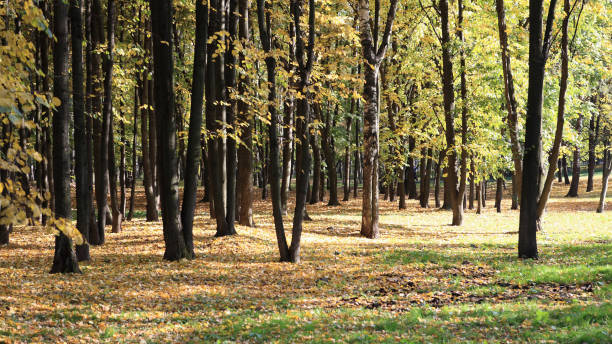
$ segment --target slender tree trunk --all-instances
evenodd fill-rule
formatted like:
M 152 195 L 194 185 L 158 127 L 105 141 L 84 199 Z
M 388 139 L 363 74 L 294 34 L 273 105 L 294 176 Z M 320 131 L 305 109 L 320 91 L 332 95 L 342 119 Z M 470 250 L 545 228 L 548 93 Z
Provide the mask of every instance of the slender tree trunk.
M 470 176 L 469 195 L 468 200 L 469 198 L 469 208 L 470 210 L 474 209 L 475 186 L 475 165 L 473 159 L 473 155 L 470 159 L 470 169 L 471 173 Z
M 496 191 L 496 195 L 495 206 L 498 213 L 501 213 L 501 205 L 503 194 L 503 184 L 504 182 L 503 177 L 498 177 L 497 180 Z
M 604 211 L 605 207 L 607 191 L 609 178 L 612 171 L 612 156 L 611 152 L 608 148 L 604 153 L 603 165 L 602 188 L 600 193 L 600 197 L 599 202 L 597 209 L 597 213 L 601 213 Z M 606 143 L 606 147 L 609 147 L 609 143 Z
M 114 148 L 112 101 L 113 59 L 115 38 L 115 0 L 109 0 L 107 7 L 108 14 L 107 19 L 107 33 L 108 37 L 107 50 L 104 61 L 105 65 L 104 94 L 102 131 L 102 139 L 101 144 L 106 145 L 106 155 L 103 148 L 101 150 L 101 166 L 107 169 L 111 200 L 112 220 L 112 233 L 119 233 L 121 230 L 122 214 L 120 212 L 116 193 L 117 185 L 117 178 Z
M 446 129 L 446 140 L 449 151 L 447 152 L 448 160 L 447 178 L 450 202 L 453 213 L 452 225 L 461 225 L 463 220 L 463 196 L 465 188 L 466 164 L 465 147 L 462 148 L 461 165 L 461 175 L 460 177 L 457 168 L 458 157 L 455 151 L 455 134 L 454 117 L 455 101 L 453 85 L 453 68 L 450 49 L 450 41 L 448 11 L 448 0 L 440 0 L 440 7 L 442 30 L 443 80 L 443 87 L 444 109 Z M 467 131 L 466 124 L 465 98 L 464 100 L 464 107 L 462 112 L 463 132 Z M 462 99 L 465 93 L 465 87 L 464 76 L 462 73 Z M 459 9 L 461 12 L 463 7 L 460 0 Z
M 321 178 L 321 163 L 320 152 L 318 144 L 318 136 L 316 130 L 310 137 L 310 144 L 312 149 L 314 160 L 314 166 L 310 197 L 310 204 L 317 204 L 320 200 L 319 194 L 320 190 Z M 316 116 L 315 120 L 321 120 L 318 117 L 319 112 L 315 111 Z
M 349 201 L 351 188 L 350 183 L 350 170 L 351 164 L 350 153 L 351 143 L 350 138 L 352 122 L 352 117 L 347 115 L 346 122 L 347 145 L 345 151 L 343 169 L 343 201 Z M 350 116 L 354 113 L 355 109 L 355 100 L 353 97 L 351 100 Z
M 159 176 L 164 239 L 166 248 L 164 255 L 164 260 L 176 261 L 188 256 L 179 215 L 179 202 L 176 145 L 176 117 L 174 113 L 175 106 L 174 89 L 174 76 L 172 24 L 172 15 L 173 11 L 172 0 L 158 0 L 150 3 L 153 33 L 154 69 L 155 82 L 154 93 L 158 126 L 157 140 L 160 154 L 159 158 L 160 176 Z
M 596 161 L 595 150 L 598 140 L 601 113 L 597 115 L 592 115 L 590 120 L 589 127 L 589 139 L 588 146 L 589 144 L 588 167 L 588 178 L 586 192 L 590 192 L 593 191 L 593 180 Z
M 482 204 L 483 183 L 481 180 L 478 184 L 477 182 L 477 214 L 481 214 L 482 213 L 483 203 Z
M 335 123 L 332 124 L 332 115 L 331 111 L 328 111 L 326 117 L 326 123 L 324 131 L 324 150 L 328 173 L 330 195 L 328 203 L 328 206 L 333 206 L 340 205 L 338 200 L 337 183 L 336 155 L 335 153 L 334 140 L 331 133 L 332 125 L 335 126 Z M 338 105 L 336 105 L 335 112 L 336 117 L 338 114 Z
M 354 163 L 353 186 L 353 197 L 356 198 L 358 197 L 358 192 L 359 176 L 360 166 L 361 166 L 359 157 L 360 151 L 358 148 L 360 145 L 359 141 L 360 123 L 359 119 L 355 119 L 355 148 Z
M 565 153 L 562 159 L 562 167 L 563 171 L 564 183 L 566 185 L 570 185 L 570 181 L 569 177 L 567 159 Z
M 128 145 L 126 138 L 125 129 L 125 125 L 124 121 L 121 121 L 120 126 L 121 136 L 121 140 L 122 144 L 120 148 L 120 167 L 119 171 L 120 192 L 119 211 L 124 219 L 125 218 L 126 212 L 126 148 Z
M 435 178 L 434 191 L 435 207 L 438 208 L 441 206 L 440 197 L 440 189 L 441 173 L 442 153 L 439 153 L 439 157 L 438 160 L 435 165 Z
M 518 252 L 519 258 L 529 258 L 538 259 L 538 254 L 536 236 L 539 226 L 539 220 L 537 213 L 541 174 L 542 134 L 542 109 L 545 66 L 549 47 L 556 0 L 551 0 L 544 39 L 542 41 L 542 0 L 530 0 L 529 13 L 529 79 L 526 122 L 525 127 L 525 142 L 524 147 L 522 184 L 519 229 L 519 237 Z
M 240 224 L 251 227 L 255 226 L 253 218 L 253 172 L 254 168 L 253 161 L 253 117 L 249 113 L 249 108 L 247 103 L 239 99 L 238 102 L 238 115 L 239 121 L 248 124 L 241 130 L 240 137 L 242 143 L 238 148 L 238 169 L 237 186 L 239 198 L 238 202 L 239 206 L 238 219 Z M 240 15 L 239 24 L 239 36 L 244 45 L 250 42 L 249 31 L 249 16 L 250 0 L 239 0 L 239 11 Z M 239 94 L 244 94 L 249 81 L 246 75 L 241 74 L 238 81 Z M 240 61 L 244 61 L 245 55 L 241 50 L 239 57 Z
M 574 149 L 573 155 L 572 172 L 572 177 L 571 181 L 570 188 L 566 196 L 567 197 L 578 197 L 578 192 L 581 168 L 581 160 L 580 147 L 578 143 Z M 579 135 L 582 129 L 582 125 L 583 115 L 579 114 L 576 124 L 575 129 Z
M 53 51 L 54 76 L 53 81 L 53 95 L 62 102 L 54 111 L 53 122 L 53 165 L 55 179 L 55 216 L 66 221 L 70 221 L 71 215 L 70 185 L 70 160 L 69 125 L 68 113 L 69 109 L 68 62 L 69 47 L 68 42 L 68 15 L 69 9 L 68 4 L 60 0 L 55 0 L 54 5 L 54 13 L 53 26 L 56 39 Z M 62 232 L 55 239 L 55 251 L 51 273 L 80 273 L 76 255 L 73 249 L 72 240 Z
M 130 197 L 129 208 L 127 216 L 127 220 L 129 221 L 133 220 L 135 197 L 135 190 L 136 180 L 138 176 L 137 169 L 137 151 L 136 147 L 137 143 L 137 130 L 138 128 L 137 123 L 139 104 L 139 96 L 138 91 L 139 87 L 137 85 L 134 89 L 134 109 L 133 122 L 134 120 L 133 129 L 132 152 L 132 175 L 130 189 Z
M 518 200 L 520 198 L 522 175 L 521 146 L 518 137 L 518 120 L 517 103 L 515 97 L 515 91 L 512 71 L 510 54 L 508 50 L 508 43 L 507 30 L 505 18 L 504 0 L 496 0 L 496 9 L 498 21 L 498 28 L 501 52 L 501 60 L 503 69 L 504 83 L 504 90 L 505 104 L 508 112 L 507 121 L 510 136 L 512 157 L 516 176 L 513 188 L 513 192 Z
M 227 235 L 236 234 L 235 228 L 236 212 L 236 181 L 237 155 L 236 142 L 234 138 L 236 133 L 236 120 L 237 104 L 236 100 L 230 97 L 230 92 L 236 87 L 236 58 L 234 54 L 235 43 L 238 38 L 238 17 L 236 13 L 238 10 L 238 0 L 226 0 L 227 16 L 227 29 L 229 34 L 225 56 L 225 93 L 224 97 L 229 104 L 226 108 L 226 121 L 227 125 L 226 146 L 226 173 L 227 177 L 226 192 L 227 196 L 226 207 L 226 221 L 228 226 L 227 231 L 222 235 Z
M 207 129 L 218 134 L 223 132 L 222 123 L 227 123 L 226 92 L 225 55 L 216 53 L 218 44 L 225 44 L 225 36 L 217 36 L 216 40 L 209 41 L 206 75 L 206 121 Z M 213 194 L 216 223 L 216 236 L 223 236 L 236 234 L 233 220 L 230 224 L 227 217 L 228 213 L 227 193 L 228 189 L 227 179 L 227 144 L 222 135 L 209 139 L 209 156 L 210 178 Z M 214 0 L 209 2 L 211 9 L 209 21 L 209 33 L 211 34 L 226 30 L 226 0 Z
M 294 101 L 293 96 L 288 94 L 284 100 L 283 138 L 282 143 L 282 170 L 281 193 L 281 202 L 283 215 L 287 215 L 287 204 L 289 193 L 289 186 L 291 182 L 291 161 L 293 154 L 293 123 Z M 292 24 L 291 28 L 292 46 L 293 42 L 295 35 Z M 286 68 L 290 74 L 294 67 L 286 67 Z M 291 51 L 293 51 L 295 47 L 291 46 Z
M 196 203 L 198 178 L 197 173 L 200 165 L 201 153 L 201 134 L 204 90 L 205 82 L 205 68 L 207 49 L 206 41 L 208 34 L 208 6 L 201 1 L 196 0 L 196 38 L 194 50 L 194 60 L 191 95 L 190 119 L 184 177 L 184 190 L 182 207 L 181 212 L 181 222 L 183 229 L 183 236 L 186 248 L 187 258 L 195 258 L 193 238 L 193 222 Z
M 88 175 L 87 160 L 89 157 L 87 154 L 87 137 L 85 121 L 84 104 L 84 98 L 83 53 L 82 44 L 83 44 L 82 21 L 81 17 L 82 6 L 80 0 L 72 0 L 69 9 L 72 37 L 72 72 L 73 94 L 74 139 L 75 143 L 75 167 L 77 207 L 77 227 L 83 238 L 83 244 L 76 247 L 76 254 L 78 261 L 83 261 L 90 260 L 89 247 L 88 243 L 89 241 L 90 210 L 92 200 L 87 183 Z
M 408 163 L 407 179 L 408 199 L 417 199 L 417 195 L 415 177 L 416 179 L 415 170 L 415 166 L 414 159 L 411 155 L 415 147 L 415 139 L 410 135 L 408 139 L 409 152 Z

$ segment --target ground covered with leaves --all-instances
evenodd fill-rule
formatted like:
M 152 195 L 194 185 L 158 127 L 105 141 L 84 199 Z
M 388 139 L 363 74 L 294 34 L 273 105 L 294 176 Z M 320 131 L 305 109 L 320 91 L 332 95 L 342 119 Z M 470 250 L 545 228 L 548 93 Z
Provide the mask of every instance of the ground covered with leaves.
M 238 236 L 214 239 L 214 224 L 204 203 L 198 206 L 195 231 L 197 260 L 174 263 L 162 262 L 163 248 L 161 223 L 146 223 L 142 218 L 125 224 L 122 234 L 107 234 L 107 245 L 91 248 L 92 261 L 82 265 L 83 275 L 50 275 L 53 238 L 37 228 L 16 228 L 9 246 L 0 248 L 0 342 L 124 342 L 147 343 L 170 342 L 320 343 L 441 342 L 544 342 L 609 343 L 611 338 L 612 212 L 595 214 L 598 193 L 581 194 L 579 199 L 562 198 L 566 186 L 557 185 L 538 237 L 541 257 L 538 261 L 517 260 L 518 211 L 511 211 L 509 201 L 504 201 L 502 214 L 495 213 L 492 197 L 481 215 L 468 210 L 463 227 L 450 227 L 451 212 L 417 208 L 417 201 L 410 201 L 406 211 L 398 211 L 395 204 L 381 200 L 381 239 L 370 240 L 359 237 L 360 200 L 352 200 L 337 207 L 307 206 L 313 221 L 305 223 L 301 264 L 279 263 L 269 201 L 256 201 L 256 228 L 237 226 Z

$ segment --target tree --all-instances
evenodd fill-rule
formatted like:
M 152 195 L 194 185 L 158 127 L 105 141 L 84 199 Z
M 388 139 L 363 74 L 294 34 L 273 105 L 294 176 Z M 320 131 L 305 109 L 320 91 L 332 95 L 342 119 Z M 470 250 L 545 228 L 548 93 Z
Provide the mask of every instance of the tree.
M 520 258 L 538 258 L 536 235 L 539 227 L 538 206 L 539 199 L 542 141 L 542 100 L 545 66 L 549 53 L 556 0 L 552 0 L 549 6 L 545 32 L 542 39 L 542 0 L 530 0 L 529 11 L 529 79 L 527 109 L 525 129 L 525 149 L 523 159 L 523 172 L 520 213 L 518 254 Z
M 56 39 L 53 50 L 53 64 L 54 68 L 53 85 L 53 94 L 60 100 L 60 104 L 56 107 L 53 113 L 53 165 L 55 180 L 54 186 L 55 206 L 55 215 L 60 221 L 60 225 L 65 226 L 71 219 L 70 185 L 70 170 L 66 167 L 70 165 L 69 123 L 68 113 L 69 109 L 68 64 L 68 55 L 69 51 L 68 40 L 68 4 L 60 0 L 55 0 L 54 5 L 54 29 Z M 80 273 L 72 240 L 61 231 L 55 238 L 55 251 L 51 273 Z
M 208 5 L 201 0 L 195 0 L 196 14 L 196 35 L 195 39 L 193 75 L 191 94 L 191 108 L 186 161 L 184 176 L 184 189 L 183 202 L 181 212 L 181 221 L 188 257 L 194 257 L 193 228 L 193 221 L 196 202 L 198 178 L 198 169 L 200 165 L 201 153 L 201 146 L 200 142 L 201 134 L 205 77 L 205 68 L 207 49 L 206 41 L 208 34 Z
M 610 148 L 610 144 L 608 140 L 606 140 L 605 144 L 603 160 L 602 185 L 602 190 L 601 188 L 599 203 L 597 209 L 597 213 L 601 213 L 604 211 L 608 186 L 609 177 L 612 172 L 612 149 Z M 609 130 L 607 127 L 606 131 L 609 137 Z
M 253 151 L 253 117 L 249 112 L 249 105 L 242 99 L 238 99 L 237 112 L 238 121 L 245 124 L 240 132 L 239 136 L 242 143 L 238 148 L 238 162 L 237 191 L 238 197 L 237 201 L 239 209 L 238 214 L 238 220 L 240 224 L 251 227 L 255 225 L 253 219 L 253 173 L 254 167 L 252 149 Z M 250 0 L 239 0 L 239 11 L 240 15 L 239 20 L 238 34 L 241 41 L 244 46 L 249 46 L 250 39 L 249 34 L 249 16 Z M 240 73 L 238 80 L 238 91 L 241 95 L 245 93 L 249 80 L 246 73 Z M 239 56 L 240 65 L 244 62 L 246 57 L 245 53 L 242 49 Z
M 496 8 L 498 23 L 498 28 L 501 52 L 501 61 L 504 79 L 504 99 L 506 107 L 508 113 L 507 118 L 507 122 L 511 144 L 512 159 L 514 164 L 513 189 L 513 198 L 515 194 L 518 200 L 521 196 L 522 168 L 522 163 L 521 159 L 522 153 L 520 143 L 518 139 L 518 117 L 517 104 L 515 96 L 515 92 L 514 79 L 512 71 L 510 54 L 508 50 L 508 36 L 505 15 L 504 0 L 496 0 Z
M 175 106 L 174 87 L 174 76 L 172 22 L 173 7 L 172 0 L 158 0 L 150 2 L 153 39 L 154 67 L 154 98 L 156 107 L 155 111 L 157 123 L 157 135 L 159 151 L 160 191 L 164 238 L 166 249 L 164 255 L 165 260 L 175 261 L 189 256 L 179 216 L 177 160 L 176 149 L 176 117 L 174 113 Z
M 233 195 L 228 196 L 228 192 L 234 193 L 235 180 L 228 180 L 235 177 L 235 171 L 227 171 L 232 165 L 231 160 L 228 167 L 228 143 L 224 137 L 225 131 L 223 124 L 228 123 L 227 91 L 226 64 L 226 44 L 229 44 L 224 33 L 227 29 L 226 7 L 228 3 L 224 0 L 213 0 L 209 2 L 210 12 L 208 33 L 214 35 L 215 39 L 209 40 L 207 50 L 206 87 L 205 91 L 206 97 L 206 127 L 214 136 L 208 140 L 208 150 L 210 171 L 209 175 L 213 196 L 214 209 L 217 226 L 216 236 L 236 235 L 233 216 L 235 207 Z M 228 140 L 230 146 L 233 140 Z
M 92 197 L 89 189 L 88 180 L 88 170 L 87 161 L 89 157 L 87 150 L 87 137 L 85 121 L 83 85 L 84 80 L 83 75 L 83 59 L 82 50 L 83 42 L 81 16 L 82 7 L 81 0 L 71 0 L 69 12 L 71 25 L 72 39 L 73 112 L 74 122 L 76 195 L 77 201 L 77 226 L 84 239 L 84 244 L 76 247 L 76 254 L 79 261 L 90 260 L 88 240 L 89 240 L 90 222 L 90 211 L 92 204 Z
M 379 149 L 378 78 L 379 68 L 385 56 L 390 39 L 394 20 L 397 9 L 398 0 L 391 0 L 385 27 L 380 45 L 378 43 L 380 0 L 375 0 L 375 17 L 373 29 L 370 25 L 370 8 L 368 0 L 359 0 L 359 27 L 363 54 L 365 61 L 364 73 L 365 81 L 363 93 L 364 105 L 363 121 L 364 119 L 363 134 L 364 149 L 363 170 L 364 181 L 363 183 L 361 235 L 371 239 L 379 237 L 378 218 L 378 169 Z
M 462 70 L 462 83 L 461 91 L 463 103 L 462 116 L 462 132 L 464 140 L 461 151 L 460 166 L 460 175 L 458 175 L 457 166 L 457 154 L 455 144 L 455 130 L 454 121 L 455 101 L 453 81 L 453 69 L 450 42 L 448 7 L 448 0 L 441 0 L 439 6 L 441 18 L 442 34 L 441 40 L 443 73 L 442 77 L 443 89 L 443 97 L 445 121 L 446 126 L 445 131 L 447 146 L 447 154 L 448 162 L 447 177 L 445 181 L 445 187 L 448 182 L 448 191 L 450 198 L 450 203 L 453 213 L 452 225 L 458 226 L 462 224 L 463 218 L 463 200 L 465 191 L 467 171 L 467 155 L 465 147 L 465 141 L 467 130 L 467 113 L 465 101 L 465 79 L 464 70 Z M 459 0 L 459 28 L 462 20 L 463 3 Z M 463 41 L 462 31 L 459 29 L 460 40 Z M 463 57 L 462 57 L 462 66 L 466 65 Z

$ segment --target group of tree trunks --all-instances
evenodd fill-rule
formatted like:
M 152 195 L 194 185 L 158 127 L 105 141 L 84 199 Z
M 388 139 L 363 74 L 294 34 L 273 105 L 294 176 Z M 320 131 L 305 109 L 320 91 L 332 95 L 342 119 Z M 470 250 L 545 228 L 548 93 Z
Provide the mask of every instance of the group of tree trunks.
M 210 203 L 210 214 L 216 221 L 216 236 L 236 235 L 235 222 L 253 227 L 254 180 L 258 180 L 265 199 L 269 183 L 280 261 L 299 262 L 302 223 L 308 216 L 305 205 L 321 202 L 328 188 L 328 206 L 339 205 L 338 180 L 341 173 L 343 201 L 350 200 L 352 175 L 353 198 L 358 196 L 358 185 L 363 182 L 361 236 L 378 238 L 378 201 L 381 190 L 391 202 L 399 195 L 398 208 L 406 208 L 406 198 L 419 200 L 420 207 L 429 207 L 432 183 L 435 206 L 452 210 L 452 225 L 462 225 L 465 207 L 473 208 L 476 199 L 478 214 L 485 205 L 488 176 L 479 176 L 469 153 L 466 58 L 463 48 L 459 49 L 461 126 L 455 127 L 455 93 L 448 0 L 439 0 L 442 87 L 446 148 L 436 153 L 432 148 L 419 148 L 416 138 L 408 134 L 406 166 L 388 169 L 379 160 L 379 99 L 385 82 L 385 55 L 392 42 L 392 29 L 399 1 L 391 0 L 384 28 L 380 24 L 380 0 L 374 0 L 374 19 L 370 15 L 369 0 L 359 0 L 357 23 L 365 63 L 354 70 L 364 72 L 363 104 L 352 99 L 350 112 L 363 111 L 362 141 L 360 120 L 348 115 L 345 126 L 349 141 L 352 133 L 355 142 L 348 144 L 341 159 L 337 157 L 333 131 L 340 108 L 314 102 L 309 90 L 315 57 L 315 0 L 308 0 L 308 31 L 302 30 L 303 1 L 291 0 L 289 61 L 279 61 L 274 54 L 273 18 L 268 11 L 273 4 L 264 0 L 256 0 L 258 32 L 265 55 L 269 124 L 263 123 L 250 114 L 248 102 L 230 97 L 230 89 L 245 90 L 250 80 L 234 68 L 245 59 L 244 52 L 233 54 L 235 42 L 250 40 L 249 16 L 250 0 L 224 0 L 196 1 L 196 24 L 189 128 L 186 148 L 177 143 L 177 108 L 174 83 L 175 33 L 172 0 L 150 1 L 150 20 L 140 20 L 134 40 L 145 48 L 134 96 L 134 135 L 131 145 L 125 136 L 125 123 L 114 123 L 112 95 L 116 13 L 115 0 L 108 0 L 105 21 L 100 0 L 53 1 L 53 93 L 62 103 L 53 110 L 52 133 L 44 130 L 36 145 L 46 158 L 38 165 L 35 178 L 41 189 L 53 193 L 49 204 L 58 219 L 71 220 L 70 184 L 71 158 L 69 119 L 70 90 L 68 57 L 72 56 L 72 94 L 74 133 L 74 173 L 76 181 L 77 227 L 85 241 L 73 251 L 71 239 L 63 234 L 57 236 L 52 272 L 79 272 L 78 261 L 90 260 L 89 245 L 105 244 L 105 225 L 111 221 L 113 233 L 119 232 L 126 212 L 126 183 L 132 182 L 128 220 L 133 216 L 136 178 L 142 169 L 147 221 L 157 221 L 161 210 L 165 247 L 164 260 L 194 259 L 193 225 L 199 179 L 205 187 L 204 199 Z M 542 97 L 545 68 L 550 48 L 556 0 L 550 3 L 544 32 L 542 36 L 542 0 L 530 0 L 529 84 L 524 148 L 518 138 L 518 114 L 508 43 L 503 0 L 496 0 L 504 90 L 504 97 L 514 170 L 512 176 L 513 209 L 520 207 L 519 258 L 538 258 L 536 236 L 557 170 L 558 180 L 570 185 L 567 197 L 578 196 L 581 152 L 578 145 L 573 147 L 572 176 L 570 183 L 565 154 L 560 158 L 568 77 L 568 31 L 571 8 L 569 0 L 564 0 L 564 17 L 561 29 L 561 77 L 556 129 L 552 148 L 548 154 L 548 171 L 542 167 Z M 600 116 L 591 116 L 589 124 L 587 193 L 592 191 L 596 160 L 595 150 L 600 134 Z M 281 66 L 294 75 L 288 86 L 302 97 L 284 96 L 280 112 L 276 71 Z M 291 176 L 295 175 L 296 196 L 290 245 L 286 239 L 283 217 L 287 215 Z M 39 56 L 36 63 L 43 73 L 49 72 L 48 49 L 50 40 L 42 33 L 37 40 Z M 603 210 L 612 161 L 608 150 L 604 154 L 602 191 L 598 213 Z M 495 207 L 500 212 L 506 176 L 496 176 Z M 463 2 L 458 2 L 456 39 L 463 43 Z M 397 105 L 387 99 L 390 130 L 394 130 Z M 114 127 L 120 124 L 120 157 L 117 169 Z M 267 130 L 268 142 L 255 149 L 253 136 Z M 132 148 L 132 174 L 126 179 L 126 148 Z M 43 93 L 51 89 L 46 75 L 36 84 Z M 137 122 L 140 118 L 141 162 L 137 159 Z M 0 243 L 8 242 L 10 227 L 1 226 Z M 179 201 L 179 176 L 185 180 L 183 200 Z M 320 132 L 309 127 L 314 119 L 324 124 Z M 390 181 L 380 182 L 381 170 L 394 176 Z M 582 113 L 575 123 L 576 132 L 582 131 Z M 205 126 L 210 136 L 202 136 L 203 112 L 206 116 Z M 351 144 L 358 148 L 363 141 L 363 150 L 356 149 L 351 162 Z M 416 95 L 414 86 L 408 93 L 409 102 Z M 235 122 L 246 123 L 237 133 Z M 40 5 L 46 11 L 50 4 L 41 0 Z M 262 168 L 255 173 L 256 159 Z M 439 201 L 443 181 L 443 204 Z M 227 31 L 227 35 L 210 35 Z

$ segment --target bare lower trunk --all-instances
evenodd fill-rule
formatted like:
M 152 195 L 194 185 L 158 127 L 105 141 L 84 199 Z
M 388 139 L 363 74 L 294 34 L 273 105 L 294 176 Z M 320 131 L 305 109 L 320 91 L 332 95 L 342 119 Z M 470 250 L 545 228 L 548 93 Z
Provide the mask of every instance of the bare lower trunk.
M 496 195 L 495 206 L 498 213 L 501 213 L 501 205 L 503 193 L 503 184 L 504 182 L 503 177 L 498 177 L 497 180 L 496 191 Z

